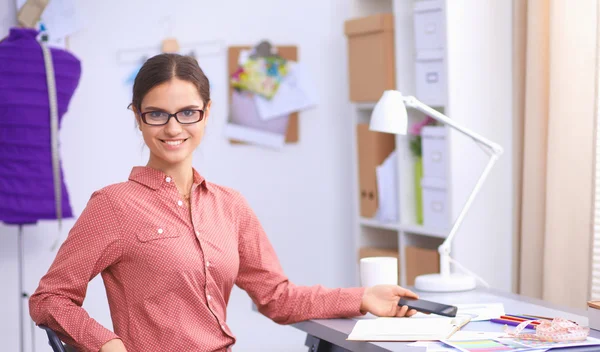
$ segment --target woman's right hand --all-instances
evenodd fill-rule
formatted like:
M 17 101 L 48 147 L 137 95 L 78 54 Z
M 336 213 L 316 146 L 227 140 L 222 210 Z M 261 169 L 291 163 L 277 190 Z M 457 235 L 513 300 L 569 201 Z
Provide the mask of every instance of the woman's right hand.
M 121 339 L 112 339 L 105 343 L 101 348 L 99 352 L 126 352 L 126 349 Z

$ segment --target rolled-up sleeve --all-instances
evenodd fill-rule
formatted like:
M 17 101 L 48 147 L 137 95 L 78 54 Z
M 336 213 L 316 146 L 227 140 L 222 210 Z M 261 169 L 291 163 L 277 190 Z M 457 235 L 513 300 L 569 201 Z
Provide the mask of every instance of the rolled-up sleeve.
M 364 288 L 326 288 L 321 285 L 307 286 L 298 286 L 289 281 L 283 271 L 275 252 L 256 215 L 243 197 L 239 194 L 239 201 L 237 202 L 240 266 L 236 284 L 248 293 L 260 312 L 274 321 L 281 324 L 290 324 L 304 320 L 349 317 L 363 315 L 360 309 Z
M 83 351 L 98 351 L 104 343 L 119 336 L 93 320 L 82 307 L 88 284 L 96 275 L 118 262 L 122 253 L 122 243 L 119 219 L 108 196 L 101 191 L 97 191 L 91 197 L 86 207 L 78 219 L 60 248 L 54 261 L 46 274 L 41 278 L 39 286 L 29 300 L 29 309 L 31 317 L 37 325 L 45 325 L 55 331 L 63 341 Z

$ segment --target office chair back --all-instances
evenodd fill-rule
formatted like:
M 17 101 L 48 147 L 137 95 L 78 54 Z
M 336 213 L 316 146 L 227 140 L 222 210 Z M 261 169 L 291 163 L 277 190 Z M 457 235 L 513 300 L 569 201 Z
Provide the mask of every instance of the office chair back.
M 43 325 L 39 325 L 39 327 L 45 331 L 48 337 L 48 342 L 51 347 L 52 347 L 53 351 L 54 352 L 67 352 L 64 345 L 58 337 L 56 333 L 48 327 Z

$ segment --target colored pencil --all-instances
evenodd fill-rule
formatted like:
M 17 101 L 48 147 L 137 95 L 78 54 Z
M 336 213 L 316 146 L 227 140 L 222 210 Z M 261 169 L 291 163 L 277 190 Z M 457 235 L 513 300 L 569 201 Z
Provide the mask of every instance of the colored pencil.
M 505 314 L 505 316 L 517 318 L 525 320 L 539 320 L 539 318 L 528 316 L 520 316 L 512 314 Z
M 504 325 L 517 326 L 522 322 L 512 320 L 498 319 L 491 319 L 490 322 Z M 529 324 L 528 324 L 526 328 L 533 329 L 535 329 L 535 325 Z
M 544 320 L 548 320 L 551 321 L 555 319 L 553 318 L 545 317 L 541 316 L 531 315 L 523 315 L 526 317 L 538 319 Z
M 504 315 L 506 316 L 502 316 L 498 319 L 506 320 L 515 321 L 520 323 L 526 321 L 531 320 L 533 319 L 527 319 L 519 318 L 512 316 L 508 315 L 510 316 Z M 530 323 L 534 325 L 538 325 L 541 323 L 537 322 Z

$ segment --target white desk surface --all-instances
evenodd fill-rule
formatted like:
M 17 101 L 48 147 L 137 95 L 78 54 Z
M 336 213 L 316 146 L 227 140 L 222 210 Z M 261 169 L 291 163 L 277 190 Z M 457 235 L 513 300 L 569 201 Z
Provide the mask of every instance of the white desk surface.
M 416 291 L 421 298 L 448 304 L 495 303 L 503 303 L 507 314 L 530 314 L 549 317 L 562 317 L 576 322 L 587 327 L 588 321 L 586 310 L 582 309 L 561 308 L 540 300 L 494 290 L 478 289 L 478 290 L 459 293 L 447 293 L 441 294 L 420 292 Z M 351 351 L 360 351 L 373 352 L 388 351 L 411 352 L 425 352 L 425 347 L 407 346 L 413 342 L 359 342 L 346 340 L 358 319 L 327 319 L 325 320 L 312 320 L 293 324 L 294 327 L 316 337 Z M 472 322 L 463 327 L 462 331 L 502 331 L 504 325 L 492 323 L 488 321 Z M 562 350 L 571 352 L 600 351 L 600 345 L 593 348 L 571 348 Z M 590 337 L 600 338 L 600 331 L 591 330 Z

